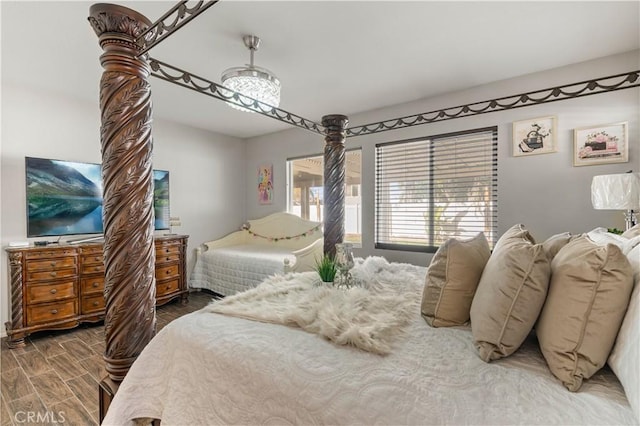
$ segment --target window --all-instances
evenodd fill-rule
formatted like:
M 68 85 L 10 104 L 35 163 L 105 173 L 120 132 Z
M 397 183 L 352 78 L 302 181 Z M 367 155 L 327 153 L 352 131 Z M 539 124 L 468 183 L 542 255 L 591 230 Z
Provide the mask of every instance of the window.
M 288 212 L 313 221 L 323 221 L 323 196 L 324 182 L 323 177 L 324 159 L 323 155 L 287 160 L 288 186 Z M 357 150 L 350 150 L 345 153 L 345 241 L 361 244 L 361 150 Z
M 450 237 L 471 238 L 482 230 L 492 246 L 495 241 L 497 222 L 497 127 L 424 138 L 376 145 L 375 218 L 375 247 L 384 249 L 433 252 Z

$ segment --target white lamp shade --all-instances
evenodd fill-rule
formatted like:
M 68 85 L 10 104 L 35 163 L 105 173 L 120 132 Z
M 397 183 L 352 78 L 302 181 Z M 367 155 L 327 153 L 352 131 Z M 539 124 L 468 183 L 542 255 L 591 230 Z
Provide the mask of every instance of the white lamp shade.
M 640 209 L 640 173 L 625 173 L 623 174 L 601 175 L 593 177 L 591 188 L 591 198 L 594 209 L 613 210 L 636 210 Z

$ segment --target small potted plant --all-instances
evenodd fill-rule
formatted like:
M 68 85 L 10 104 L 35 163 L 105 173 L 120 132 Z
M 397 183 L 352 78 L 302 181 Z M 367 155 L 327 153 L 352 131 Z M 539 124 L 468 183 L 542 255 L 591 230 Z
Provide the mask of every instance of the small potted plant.
M 335 277 L 337 272 L 337 266 L 334 258 L 330 255 L 324 254 L 320 260 L 316 259 L 316 268 L 315 268 L 323 283 L 333 283 Z

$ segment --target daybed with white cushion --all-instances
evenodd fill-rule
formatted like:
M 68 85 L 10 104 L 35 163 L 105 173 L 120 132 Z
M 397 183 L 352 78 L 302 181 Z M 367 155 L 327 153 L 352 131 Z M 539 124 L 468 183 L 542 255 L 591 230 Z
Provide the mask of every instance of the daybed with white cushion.
M 162 424 L 306 424 L 412 424 L 489 425 L 504 424 L 543 425 L 639 424 L 638 366 L 640 287 L 636 286 L 609 361 L 611 368 L 601 368 L 583 381 L 578 392 L 572 392 L 552 370 L 544 348 L 530 331 L 516 350 L 499 341 L 496 350 L 510 350 L 508 357 L 486 349 L 490 339 L 478 341 L 474 323 L 449 327 L 429 325 L 421 316 L 421 300 L 435 271 L 417 266 L 387 262 L 382 258 L 357 259 L 352 274 L 361 286 L 347 290 L 321 285 L 315 272 L 272 277 L 253 289 L 215 302 L 203 309 L 173 321 L 152 340 L 133 365 L 110 406 L 104 425 L 132 425 L 134 419 L 161 419 Z M 511 244 L 526 244 L 536 256 L 542 252 L 559 259 L 551 263 L 558 276 L 564 275 L 562 261 L 575 262 L 575 256 L 567 256 L 591 241 L 564 235 L 545 244 L 533 244 L 522 228 L 509 230 L 509 241 L 495 245 L 499 252 L 507 246 L 522 259 L 524 250 Z M 637 276 L 640 272 L 640 244 L 627 252 Z M 466 268 L 455 253 L 459 248 L 449 247 L 449 268 Z M 593 246 L 590 251 L 621 253 L 610 243 L 603 248 Z M 437 306 L 435 317 L 460 314 Z M 520 312 L 510 311 L 506 319 L 521 322 Z M 505 323 L 507 330 L 498 328 L 499 339 L 514 331 Z M 488 291 L 484 273 L 477 291 Z M 583 354 L 599 347 L 571 348 Z M 596 285 L 589 289 L 600 300 Z M 490 352 L 496 355 L 489 363 L 485 355 Z M 591 303 L 590 308 L 599 309 L 600 301 Z M 515 297 L 532 290 L 521 288 Z M 552 277 L 551 286 L 560 285 Z
M 275 213 L 260 219 L 250 220 L 243 228 L 220 239 L 205 243 L 196 250 L 196 263 L 189 282 L 191 288 L 207 289 L 224 296 L 231 295 L 255 287 L 266 278 L 274 274 L 309 271 L 313 269 L 316 260 L 322 256 L 323 246 L 321 223 L 305 220 L 289 213 Z

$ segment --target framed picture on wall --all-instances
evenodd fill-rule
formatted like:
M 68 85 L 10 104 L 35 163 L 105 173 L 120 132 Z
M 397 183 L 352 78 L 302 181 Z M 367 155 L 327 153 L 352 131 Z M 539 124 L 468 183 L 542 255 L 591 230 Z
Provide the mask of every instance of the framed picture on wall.
M 628 139 L 627 122 L 616 123 L 596 126 L 592 126 L 574 129 L 574 166 L 581 166 L 613 163 L 628 162 Z
M 258 202 L 263 205 L 268 204 L 272 204 L 273 200 L 273 164 L 263 164 L 258 167 L 258 172 L 257 176 L 258 180 L 257 186 L 258 190 Z
M 556 116 L 548 116 L 537 118 L 513 122 L 513 157 L 541 154 L 552 153 L 557 151 L 556 133 Z

